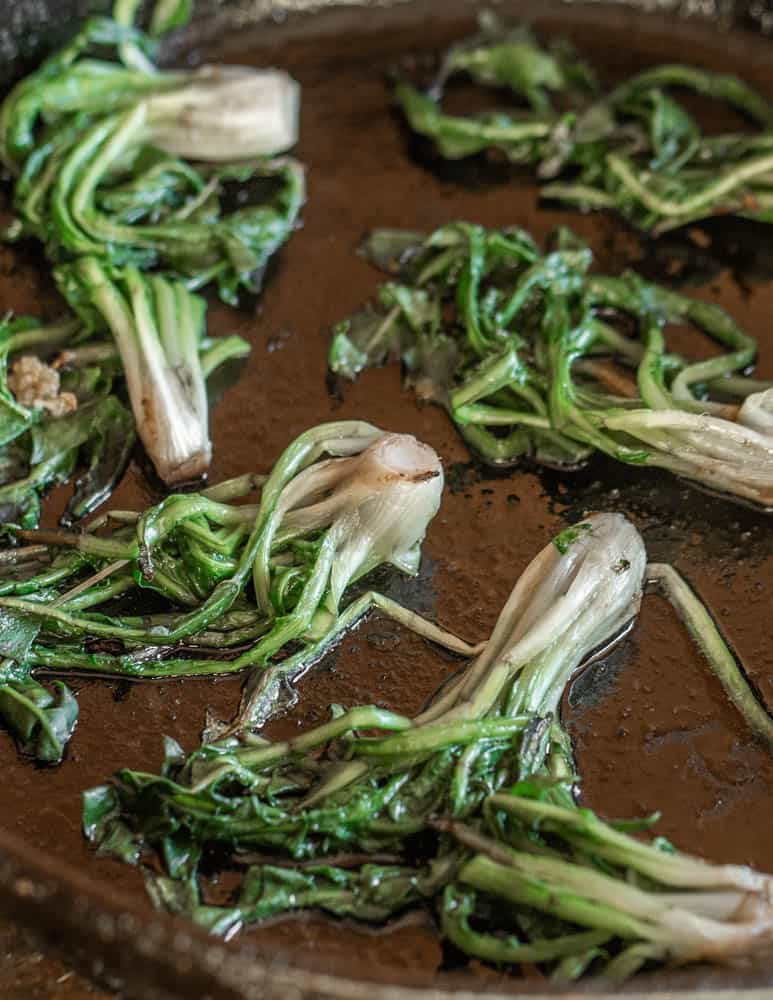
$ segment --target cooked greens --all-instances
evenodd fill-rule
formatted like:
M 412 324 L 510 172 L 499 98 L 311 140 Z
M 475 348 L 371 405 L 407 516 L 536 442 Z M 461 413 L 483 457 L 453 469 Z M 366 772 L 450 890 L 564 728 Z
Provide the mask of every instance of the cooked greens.
M 189 3 L 156 4 L 146 33 L 134 24 L 138 3 L 118 0 L 111 18 L 90 18 L 72 40 L 12 90 L 0 107 L 0 158 L 13 178 L 13 205 L 17 216 L 5 234 L 9 240 L 32 235 L 44 243 L 63 296 L 82 322 L 73 321 L 57 346 L 103 355 L 107 345 L 79 346 L 84 337 L 110 333 L 115 339 L 140 437 L 162 481 L 173 484 L 203 476 L 211 458 L 205 376 L 225 360 L 246 354 L 249 346 L 238 337 L 204 341 L 204 302 L 191 291 L 215 283 L 222 299 L 235 305 L 241 288 L 258 293 L 269 261 L 295 227 L 304 196 L 304 170 L 294 159 L 276 157 L 297 142 L 299 87 L 284 71 L 233 66 L 204 66 L 194 70 L 161 70 L 156 63 L 158 37 L 188 18 Z M 7 447 L 0 519 L 28 527 L 37 523 L 40 491 L 71 476 L 79 455 L 87 464 L 68 512 L 69 521 L 88 512 L 111 491 L 131 449 L 135 434 L 125 409 L 92 365 L 92 378 L 99 381 L 100 410 L 81 408 L 82 400 L 66 386 L 58 393 L 57 372 L 32 355 L 0 387 L 7 426 L 27 427 L 33 420 L 25 401 L 29 397 L 33 411 L 46 411 L 47 449 Z M 108 382 L 121 373 L 108 346 Z
M 258 292 L 266 263 L 293 230 L 303 199 L 303 169 L 292 159 L 271 159 L 297 141 L 298 85 L 281 71 L 205 66 L 193 71 L 161 71 L 152 61 L 155 43 L 132 25 L 119 5 L 116 19 L 89 19 L 70 43 L 14 88 L 0 110 L 0 158 L 15 176 L 14 205 L 18 217 L 11 234 L 37 236 L 55 262 L 79 256 L 98 256 L 112 266 L 158 267 L 178 274 L 197 287 L 216 282 L 222 299 L 235 304 L 240 286 Z M 244 203 L 233 211 L 225 207 L 226 188 L 233 182 L 249 195 Z
M 3 671 L 0 675 L 0 715 L 4 724 L 16 740 L 20 750 L 44 763 L 57 763 L 61 760 L 65 745 L 72 735 L 78 720 L 78 703 L 67 686 L 59 680 L 52 683 L 58 695 L 52 695 L 50 691 L 30 677 L 5 676 Z
M 73 521 L 93 511 L 107 496 L 123 471 L 135 440 L 132 416 L 112 390 L 120 368 L 111 346 L 94 343 L 87 347 L 62 351 L 63 346 L 82 339 L 85 333 L 78 319 L 43 325 L 29 318 L 6 319 L 0 323 L 0 524 L 15 524 L 27 528 L 36 527 L 40 514 L 40 494 L 48 487 L 67 481 L 77 467 L 82 468 L 64 515 L 65 522 Z M 53 357 L 55 368 L 40 359 Z
M 115 343 L 103 338 L 104 332 L 95 297 L 83 305 L 83 322 L 76 318 L 45 324 L 26 317 L 7 318 L 0 323 L 0 525 L 7 536 L 16 527 L 35 528 L 40 520 L 40 494 L 75 477 L 74 489 L 61 519 L 68 526 L 91 513 L 108 497 L 124 471 L 135 442 L 135 421 L 122 399 L 124 369 Z M 240 337 L 202 338 L 203 303 L 178 283 L 165 282 L 159 275 L 147 279 L 135 273 L 133 279 L 139 289 L 163 287 L 170 305 L 162 314 L 167 354 L 159 355 L 159 343 L 147 342 L 153 328 L 143 327 L 144 338 L 133 338 L 137 328 L 120 323 L 126 317 L 120 310 L 114 330 L 116 340 L 131 348 L 124 370 L 132 373 L 130 393 L 143 439 L 161 474 L 172 481 L 183 465 L 169 458 L 170 438 L 184 430 L 184 446 L 197 430 L 183 404 L 190 387 L 229 359 L 243 357 L 250 347 Z M 153 403 L 163 394 L 153 381 L 177 394 L 169 415 L 150 423 Z M 208 447 L 206 397 L 199 397 L 199 438 Z M 67 280 L 74 284 L 76 274 L 92 266 L 105 278 L 97 263 L 86 261 L 67 266 Z M 186 347 L 190 375 L 176 353 Z M 189 338 L 186 346 L 184 338 L 186 322 Z M 119 272 L 115 280 L 126 281 Z
M 206 305 L 203 299 L 189 292 L 182 283 L 169 281 L 160 275 L 143 276 L 134 266 L 112 275 L 96 258 L 85 257 L 57 269 L 57 280 L 68 299 L 81 313 L 85 324 L 107 325 L 114 337 L 123 367 L 138 434 L 161 479 L 168 484 L 190 481 L 201 476 L 209 466 L 211 451 L 208 429 L 208 407 L 204 377 L 199 354 L 204 330 Z
M 207 339 L 202 289 L 211 285 L 228 304 L 259 290 L 269 262 L 295 227 L 304 198 L 304 169 L 285 154 L 297 139 L 299 87 L 285 72 L 241 67 L 159 68 L 156 39 L 189 16 L 189 0 L 156 3 L 147 32 L 135 27 L 139 0 L 117 0 L 112 18 L 91 18 L 71 43 L 15 88 L 0 109 L 0 158 L 14 178 L 14 238 L 33 236 L 44 245 L 73 317 L 51 325 L 8 318 L 0 327 L 0 520 L 15 546 L 0 552 L 0 719 L 23 753 L 49 765 L 60 762 L 79 719 L 77 699 L 60 677 L 107 675 L 133 680 L 244 673 L 242 700 L 232 720 L 207 719 L 201 746 L 190 754 L 168 739 L 161 774 L 124 770 L 84 797 L 83 828 L 96 850 L 137 865 L 154 856 L 145 881 L 154 903 L 225 936 L 250 923 L 312 909 L 377 924 L 420 905 L 433 913 L 443 937 L 468 957 L 500 965 L 536 964 L 556 983 L 594 972 L 616 984 L 649 963 L 742 962 L 773 941 L 772 878 L 743 866 L 713 864 L 639 835 L 658 820 L 607 821 L 579 804 L 580 780 L 559 707 L 567 683 L 633 627 L 648 583 L 668 597 L 755 736 L 773 742 L 773 725 L 701 600 L 670 565 L 647 565 L 643 539 L 622 514 L 593 514 L 557 535 L 520 576 L 487 641 L 475 646 L 367 586 L 367 575 L 382 565 L 415 575 L 427 529 L 442 501 L 443 469 L 432 447 L 361 421 L 341 421 L 310 428 L 289 445 L 267 476 L 250 473 L 198 491 L 174 493 L 144 511 L 112 510 L 78 530 L 37 530 L 41 491 L 82 469 L 64 519 L 70 523 L 94 510 L 122 473 L 137 432 L 162 481 L 173 486 L 202 476 L 210 461 L 206 378 L 217 365 L 248 350 L 239 337 Z M 499 465 L 528 456 L 552 465 L 575 467 L 598 450 L 630 464 L 655 466 L 761 505 L 773 505 L 773 388 L 748 377 L 757 345 L 723 310 L 629 275 L 597 276 L 588 247 L 564 229 L 543 253 L 525 231 L 454 223 L 429 234 L 380 230 L 367 239 L 366 255 L 392 274 L 373 305 L 337 327 L 329 358 L 333 372 L 352 379 L 369 366 L 399 357 L 418 396 L 443 405 L 474 452 Z M 768 219 L 773 161 L 769 102 L 737 80 L 670 65 L 640 74 L 603 97 L 591 71 L 566 44 L 542 47 L 523 29 L 509 31 L 487 14 L 476 38 L 450 49 L 428 94 L 401 80 L 396 96 L 411 126 L 451 159 L 493 149 L 538 171 L 545 196 L 589 208 L 614 208 L 643 229 L 658 232 L 713 212 L 734 211 Z M 331 705 L 329 720 L 272 743 L 258 730 L 296 700 L 294 683 L 374 609 L 457 655 L 446 681 L 414 719 L 380 705 Z M 448 81 L 458 73 L 516 96 L 526 110 L 459 117 L 439 107 Z M 747 136 L 707 136 L 672 94 L 677 87 L 730 103 L 759 127 Z M 680 356 L 666 342 L 675 323 L 707 334 L 721 349 L 706 361 Z M 212 902 L 207 879 L 221 865 L 239 873 L 231 900 Z
M 645 281 L 631 271 L 616 277 L 594 274 L 592 251 L 567 229 L 558 230 L 544 254 L 521 229 L 492 230 L 462 222 L 444 226 L 428 235 L 377 230 L 364 242 L 363 254 L 395 276 L 379 288 L 378 303 L 336 327 L 329 355 L 331 371 L 353 379 L 365 368 L 394 357 L 403 360 L 409 384 L 419 396 L 445 406 L 468 445 L 486 461 L 506 465 L 528 455 L 550 466 L 576 467 L 597 450 L 628 464 L 663 468 L 711 488 L 769 507 L 773 502 L 773 438 L 769 416 L 773 389 L 744 375 L 756 357 L 756 343 L 722 308 Z M 666 334 L 670 324 L 688 326 L 714 340 L 725 351 L 706 360 L 687 359 L 667 349 Z
M 394 94 L 411 130 L 433 141 L 440 155 L 453 160 L 492 150 L 515 163 L 535 167 L 542 197 L 586 210 L 607 209 L 616 211 L 639 228 L 657 234 L 710 215 L 732 213 L 763 221 L 773 220 L 773 103 L 738 78 L 680 64 L 658 65 L 634 75 L 604 93 L 591 68 L 565 41 L 542 45 L 526 27 L 508 27 L 489 11 L 480 16 L 480 32 L 447 51 L 434 84 L 426 92 L 401 79 Z M 441 101 L 450 79 L 462 75 L 487 88 L 507 89 L 521 106 L 494 109 L 468 116 L 445 113 Z M 685 91 L 729 106 L 747 118 L 753 127 L 748 132 L 707 134 L 679 97 Z
M 198 676 L 249 671 L 242 704 L 231 726 L 211 721 L 209 734 L 263 723 L 283 701 L 293 700 L 292 681 L 306 670 L 374 605 L 464 655 L 469 646 L 371 590 L 342 607 L 346 589 L 381 564 L 392 564 L 407 574 L 417 572 L 423 536 L 439 505 L 444 477 L 435 451 L 410 436 L 385 433 L 368 423 L 345 421 L 312 428 L 290 444 L 268 477 L 245 475 L 198 493 L 173 494 L 144 512 L 113 511 L 91 523 L 83 532 L 19 531 L 19 538 L 33 545 L 4 552 L 3 569 L 9 574 L 0 578 L 0 651 L 10 678 L 27 683 L 34 672 L 114 674 L 135 679 Z M 111 604 L 119 596 L 151 589 L 167 601 L 167 609 L 147 616 L 115 613 Z M 262 485 L 259 503 L 231 504 Z
M 283 742 L 271 742 L 246 730 L 187 754 L 169 740 L 161 775 L 123 770 L 109 784 L 86 792 L 83 819 L 86 834 L 99 850 L 135 864 L 152 851 L 163 869 L 145 874 L 155 904 L 188 917 L 217 934 L 231 934 L 243 925 L 309 908 L 377 924 L 421 903 L 434 909 L 442 934 L 467 955 L 498 964 L 539 963 L 555 982 L 573 980 L 589 968 L 616 983 L 650 961 L 741 961 L 773 936 L 770 877 L 741 866 L 715 865 L 682 853 L 660 838 L 648 843 L 630 834 L 657 821 L 657 815 L 639 823 L 607 822 L 576 803 L 578 783 L 570 742 L 557 717 L 562 690 L 591 654 L 618 638 L 638 612 L 645 575 L 645 550 L 639 534 L 621 514 L 592 515 L 546 547 L 520 577 L 482 651 L 414 720 L 376 706 L 332 706 L 330 720 Z M 242 872 L 234 900 L 222 906 L 208 902 L 204 872 L 214 856 Z

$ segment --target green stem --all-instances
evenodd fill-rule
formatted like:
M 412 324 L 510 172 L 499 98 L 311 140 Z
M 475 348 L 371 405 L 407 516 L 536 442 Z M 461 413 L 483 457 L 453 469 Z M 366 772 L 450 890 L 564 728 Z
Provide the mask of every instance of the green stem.
M 485 961 L 507 964 L 550 962 L 603 944 L 611 936 L 605 931 L 588 931 L 535 941 L 523 942 L 513 936 L 501 937 L 472 930 L 469 920 L 474 911 L 474 895 L 452 884 L 446 888 L 440 910 L 441 926 L 444 935 L 463 952 Z
M 676 570 L 668 564 L 649 564 L 648 576 L 674 607 L 696 641 L 726 693 L 754 733 L 769 742 L 773 742 L 773 720 L 748 683 L 735 657 L 721 635 L 706 607 Z
M 609 171 L 620 180 L 630 193 L 640 201 L 651 211 L 659 217 L 674 218 L 691 216 L 704 209 L 707 213 L 725 196 L 733 193 L 745 183 L 773 169 L 773 154 L 754 157 L 736 166 L 726 170 L 695 194 L 678 201 L 660 197 L 640 181 L 629 162 L 617 154 L 609 153 L 606 160 Z

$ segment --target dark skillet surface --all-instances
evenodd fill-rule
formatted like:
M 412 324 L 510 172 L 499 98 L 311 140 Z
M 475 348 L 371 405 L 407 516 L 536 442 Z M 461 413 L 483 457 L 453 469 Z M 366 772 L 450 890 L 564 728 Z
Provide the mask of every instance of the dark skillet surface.
M 674 562 L 707 601 L 763 698 L 773 707 L 773 656 L 769 649 L 769 613 L 773 576 L 773 537 L 769 518 L 666 477 L 597 460 L 576 475 L 520 469 L 502 473 L 477 467 L 440 409 L 420 406 L 402 390 L 397 366 L 371 372 L 332 395 L 324 377 L 329 327 L 373 296 L 380 276 L 352 252 L 363 232 L 378 225 L 429 229 L 458 217 L 490 225 L 523 225 L 541 239 L 558 223 L 568 223 L 594 245 L 600 268 L 616 272 L 635 261 L 651 277 L 691 279 L 693 293 L 724 304 L 761 342 L 760 375 L 773 376 L 773 284 L 773 229 L 719 219 L 704 227 L 709 239 L 674 235 L 656 248 L 642 243 L 613 218 L 542 210 L 528 177 L 475 164 L 448 169 L 420 161 L 390 108 L 382 73 L 398 54 L 440 47 L 469 28 L 453 4 L 428 4 L 401 10 L 330 14 L 236 35 L 206 58 L 287 66 L 304 85 L 301 157 L 309 166 L 309 197 L 302 230 L 286 245 L 257 310 L 234 311 L 212 304 L 209 327 L 214 333 L 239 332 L 254 344 L 250 361 L 213 410 L 213 481 L 248 470 L 267 471 L 284 446 L 304 428 L 327 419 L 362 417 L 389 429 L 412 432 L 438 449 L 449 481 L 441 510 L 429 530 L 421 576 L 412 582 L 384 572 L 373 583 L 474 641 L 486 636 L 517 575 L 558 529 L 592 509 L 620 509 L 643 531 L 651 559 Z M 773 872 L 773 757 L 751 737 L 666 603 L 648 596 L 636 629 L 621 647 L 575 682 L 564 703 L 583 779 L 584 801 L 607 816 L 633 816 L 661 810 L 657 832 L 714 861 L 744 862 Z M 224 715 L 237 703 L 239 680 L 157 683 L 75 680 L 82 715 L 66 761 L 57 769 L 38 769 L 18 757 L 10 739 L 0 734 L 4 789 L 0 823 L 42 852 L 78 867 L 119 891 L 145 898 L 137 872 L 91 855 L 80 835 L 80 793 L 120 768 L 157 769 L 163 733 L 194 747 L 207 706 Z M 375 616 L 300 684 L 301 704 L 291 716 L 270 725 L 272 736 L 321 720 L 331 702 L 374 702 L 412 713 L 457 663 Z M 440 980 L 503 987 L 509 981 L 476 963 L 460 970 L 458 956 L 443 951 L 427 919 L 377 934 L 313 918 L 275 925 L 250 933 L 259 949 L 290 951 L 295 961 L 381 982 L 427 984 Z M 736 73 L 764 89 L 771 43 L 622 11 L 541 7 L 539 22 L 574 38 L 607 77 L 673 58 Z M 0 299 L 4 308 L 55 315 L 59 307 L 35 247 L 0 251 Z M 111 502 L 120 507 L 144 505 L 157 494 L 134 465 Z M 45 516 L 54 521 L 66 498 L 51 496 Z

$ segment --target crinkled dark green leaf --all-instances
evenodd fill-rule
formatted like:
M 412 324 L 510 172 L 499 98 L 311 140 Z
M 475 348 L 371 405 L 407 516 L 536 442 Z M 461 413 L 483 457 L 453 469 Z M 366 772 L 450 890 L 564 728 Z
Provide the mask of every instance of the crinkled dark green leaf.
M 130 411 L 114 396 L 108 396 L 99 402 L 95 408 L 89 435 L 82 448 L 81 455 L 86 460 L 86 468 L 83 474 L 77 477 L 73 495 L 68 504 L 62 520 L 66 524 L 79 520 L 93 511 L 108 497 L 123 474 L 135 442 L 134 422 Z
M 11 681 L 0 686 L 0 719 L 16 740 L 21 751 L 45 763 L 57 763 L 61 761 L 65 747 L 72 735 L 78 720 L 78 704 L 68 687 L 60 681 L 51 682 L 57 696 L 30 678 L 22 681 Z
M 128 864 L 138 864 L 141 852 L 141 841 L 122 818 L 120 799 L 113 785 L 104 785 L 90 789 L 83 793 L 82 827 L 85 837 L 96 847 L 98 855 L 114 857 Z
M 66 482 L 70 477 L 77 461 L 77 448 L 72 449 L 53 453 L 48 459 L 32 466 L 24 478 L 10 482 L 0 487 L 0 524 L 14 524 L 24 528 L 36 528 L 40 518 L 40 493 L 51 486 Z

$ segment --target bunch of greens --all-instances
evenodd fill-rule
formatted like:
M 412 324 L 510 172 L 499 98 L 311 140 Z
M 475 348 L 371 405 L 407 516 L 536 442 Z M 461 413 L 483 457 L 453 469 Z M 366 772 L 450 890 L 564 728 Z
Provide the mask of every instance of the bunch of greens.
M 506 465 L 528 455 L 543 463 L 563 467 L 578 466 L 596 449 L 629 464 L 660 467 L 710 487 L 764 505 L 773 504 L 773 440 L 770 416 L 773 394 L 768 384 L 743 376 L 756 357 L 756 342 L 719 306 L 684 296 L 627 272 L 618 278 L 591 273 L 592 251 L 567 230 L 559 230 L 544 255 L 523 229 L 488 230 L 472 223 L 446 224 L 428 236 L 400 230 L 374 231 L 363 246 L 365 257 L 396 276 L 380 287 L 378 303 L 336 326 L 329 357 L 331 371 L 353 379 L 365 368 L 396 356 L 403 361 L 410 384 L 419 396 L 444 405 L 469 446 L 486 461 Z M 727 350 L 706 360 L 690 360 L 668 350 L 665 337 L 668 324 L 690 326 Z
M 456 159 L 492 150 L 511 161 L 535 167 L 542 196 L 587 210 L 613 209 L 643 230 L 660 233 L 700 218 L 729 212 L 764 221 L 773 218 L 773 104 L 740 79 L 678 64 L 659 65 L 632 76 L 604 94 L 591 68 L 564 42 L 543 46 L 523 27 L 509 28 L 489 12 L 481 16 L 480 33 L 452 47 L 445 55 L 433 86 L 426 93 L 402 79 L 394 94 L 411 130 L 433 141 L 442 157 Z M 447 114 L 440 104 L 449 81 L 460 74 L 485 87 L 507 90 L 523 107 L 492 110 L 468 116 Z M 685 91 L 733 107 L 756 127 L 748 132 L 707 134 L 674 92 Z
M 312 428 L 290 445 L 267 478 L 247 474 L 197 493 L 174 494 L 144 512 L 113 511 L 91 522 L 83 532 L 18 531 L 19 538 L 32 544 L 3 552 L 0 582 L 0 655 L 6 657 L 0 672 L 13 690 L 37 672 L 113 675 L 137 679 L 211 675 L 248 670 L 243 702 L 231 727 L 210 719 L 210 735 L 264 722 L 282 702 L 294 699 L 292 683 L 374 605 L 465 656 L 472 650 L 464 643 L 370 590 L 344 605 L 346 588 L 381 564 L 392 564 L 407 574 L 417 572 L 423 536 L 438 507 L 443 483 L 442 470 L 435 451 L 408 435 L 389 434 L 363 422 L 340 422 Z M 118 598 L 154 590 L 163 610 L 146 615 L 121 613 Z M 0 716 L 28 749 L 30 743 L 0 700 Z M 232 503 L 262 485 L 259 503 Z
M 70 43 L 14 88 L 0 108 L 0 158 L 14 176 L 15 236 L 33 235 L 42 241 L 54 262 L 92 255 L 115 267 L 159 268 L 183 276 L 190 287 L 216 282 L 222 299 L 235 304 L 240 286 L 257 292 L 268 261 L 293 230 L 303 199 L 303 170 L 293 159 L 270 159 L 297 142 L 299 86 L 282 71 L 207 66 L 191 71 L 163 71 L 154 64 L 155 42 L 134 26 L 132 5 L 118 3 L 113 18 L 89 19 Z M 235 182 L 246 197 L 237 209 L 228 208 L 228 186 Z
M 556 716 L 563 688 L 589 656 L 621 635 L 638 611 L 646 570 L 642 539 L 621 514 L 594 515 L 558 537 L 532 562 L 516 585 L 483 651 L 414 720 L 374 706 L 333 706 L 330 721 L 277 743 L 248 733 L 204 746 L 187 756 L 170 740 L 161 776 L 125 770 L 85 795 L 84 830 L 98 849 L 137 864 L 148 850 L 157 854 L 164 874 L 147 872 L 147 886 L 157 905 L 185 915 L 218 934 L 230 934 L 246 924 L 309 908 L 377 923 L 423 903 L 434 908 L 442 934 L 467 955 L 499 964 L 538 963 L 557 981 L 575 980 L 589 967 L 618 982 L 649 961 L 741 961 L 773 940 L 770 878 L 744 867 L 711 864 L 679 852 L 661 839 L 646 843 L 630 834 L 653 823 L 608 823 L 575 802 L 577 781 L 570 744 Z M 242 877 L 229 905 L 209 904 L 203 872 L 224 856 Z M 691 610 L 700 603 L 691 595 L 682 610 L 697 624 Z
M 112 333 L 122 363 L 137 431 L 161 479 L 170 485 L 206 474 L 211 455 L 205 377 L 216 364 L 249 351 L 246 342 L 234 337 L 206 345 L 204 335 L 205 305 L 191 290 L 215 282 L 224 301 L 235 304 L 242 287 L 258 293 L 268 263 L 295 226 L 304 196 L 304 170 L 294 159 L 276 157 L 297 142 L 299 87 L 284 71 L 210 65 L 183 71 L 160 70 L 155 62 L 158 37 L 188 18 L 190 4 L 172 1 L 155 5 L 147 34 L 135 26 L 136 0 L 117 0 L 112 18 L 90 18 L 73 39 L 12 90 L 0 107 L 0 158 L 13 178 L 14 219 L 7 238 L 36 237 L 46 246 L 62 294 L 82 322 L 71 327 L 81 337 Z M 46 404 L 52 436 L 66 441 L 66 451 L 24 453 L 25 474 L 12 470 L 18 514 L 8 516 L 26 525 L 36 521 L 40 489 L 69 478 L 78 446 L 90 441 L 87 478 L 95 479 L 94 466 L 100 466 L 101 500 L 107 495 L 132 445 L 134 431 L 118 398 L 107 396 L 98 415 L 91 409 L 61 417 L 82 401 L 67 388 L 57 407 Z M 36 371 L 34 358 L 22 364 L 27 381 Z M 5 391 L 7 408 L 22 403 L 17 394 Z M 69 510 L 91 508 L 78 494 Z M 108 440 L 113 464 L 104 470 Z M 110 378 L 119 373 L 111 352 Z

